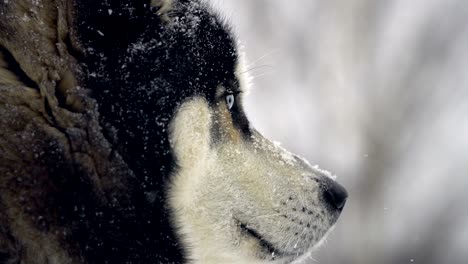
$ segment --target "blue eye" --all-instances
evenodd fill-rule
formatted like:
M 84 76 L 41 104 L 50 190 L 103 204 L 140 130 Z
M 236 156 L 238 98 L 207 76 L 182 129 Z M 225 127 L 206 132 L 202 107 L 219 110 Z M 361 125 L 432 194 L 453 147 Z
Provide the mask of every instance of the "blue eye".
M 231 109 L 233 107 L 235 100 L 235 98 L 233 94 L 230 94 L 226 96 L 226 103 L 228 107 L 228 109 Z

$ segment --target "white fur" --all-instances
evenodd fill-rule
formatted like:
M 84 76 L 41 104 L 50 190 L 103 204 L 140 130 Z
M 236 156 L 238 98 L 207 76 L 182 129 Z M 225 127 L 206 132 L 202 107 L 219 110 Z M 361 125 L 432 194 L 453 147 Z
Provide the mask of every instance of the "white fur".
M 247 65 L 246 60 L 245 52 L 244 52 L 242 47 L 239 47 L 240 51 L 238 53 L 238 61 L 236 65 L 235 73 L 240 83 L 239 86 L 245 94 L 249 94 L 252 83 L 253 78 L 251 76 L 246 66 Z
M 203 212 L 202 204 L 210 204 L 215 207 L 222 206 L 222 201 L 215 201 L 203 198 L 205 191 L 210 188 L 212 183 L 206 181 L 206 170 L 216 163 L 216 155 L 210 157 L 209 153 L 211 118 L 209 107 L 206 101 L 201 98 L 195 98 L 180 107 L 171 126 L 171 144 L 177 156 L 178 164 L 180 168 L 173 182 L 171 191 L 170 202 L 174 211 L 176 225 L 187 249 L 189 249 L 189 258 L 195 263 L 253 263 L 266 263 L 242 253 L 231 239 L 236 236 L 225 228 L 236 224 L 229 221 L 213 222 L 205 217 L 210 215 L 210 212 Z M 218 213 L 223 213 L 221 209 Z M 226 234 L 221 236 L 218 234 Z
M 214 107 L 210 106 L 204 98 L 196 97 L 184 102 L 177 111 L 170 127 L 170 142 L 179 167 L 175 173 L 169 193 L 169 203 L 173 213 L 173 221 L 178 229 L 178 234 L 182 240 L 191 263 L 283 263 L 291 261 L 292 257 L 273 260 L 262 251 L 256 239 L 240 232 L 239 221 L 252 227 L 279 249 L 296 254 L 302 254 L 323 238 L 333 223 L 324 211 L 320 198 L 320 188 L 314 178 L 327 177 L 311 167 L 303 160 L 267 140 L 257 133 L 253 135 L 252 141 L 245 141 L 234 127 L 226 106 L 222 101 Z M 304 207 L 314 212 L 312 216 L 300 211 Z M 222 137 L 215 142 L 212 135 L 215 132 Z
M 170 22 L 171 20 L 169 15 L 167 14 L 173 9 L 175 2 L 175 0 L 151 0 L 150 5 L 152 6 L 150 7 L 158 8 L 157 13 L 158 17 L 159 15 L 161 19 L 166 22 Z

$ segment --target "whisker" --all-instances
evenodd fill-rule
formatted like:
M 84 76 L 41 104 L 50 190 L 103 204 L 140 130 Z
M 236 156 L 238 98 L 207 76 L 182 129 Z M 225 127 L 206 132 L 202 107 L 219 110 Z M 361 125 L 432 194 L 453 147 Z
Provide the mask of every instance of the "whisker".
M 249 67 L 255 64 L 268 56 L 278 52 L 279 50 L 280 49 L 275 49 L 268 52 L 262 56 L 255 60 L 249 63 L 250 64 L 246 66 Z
M 250 68 L 242 72 L 239 73 L 242 74 L 243 74 L 253 70 L 266 67 L 270 68 L 274 68 L 274 66 L 270 65 L 268 65 L 264 64 L 266 65 L 261 65 Z
M 308 259 L 312 261 L 313 262 L 319 263 L 318 262 L 318 260 L 314 258 L 310 252 L 309 251 L 307 258 Z
M 256 79 L 256 78 L 271 74 L 274 72 L 272 71 L 268 72 L 267 72 L 260 74 L 251 76 L 252 79 Z

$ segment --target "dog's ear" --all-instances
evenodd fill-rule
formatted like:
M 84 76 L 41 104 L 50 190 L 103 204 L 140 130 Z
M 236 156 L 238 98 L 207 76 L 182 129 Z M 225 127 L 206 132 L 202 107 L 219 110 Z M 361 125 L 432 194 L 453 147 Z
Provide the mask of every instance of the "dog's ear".
M 125 0 L 100 1 L 92 0 L 75 0 L 75 24 L 80 35 L 81 39 L 84 44 L 92 42 L 92 46 L 98 48 L 101 46 L 108 49 L 112 46 L 116 47 L 118 46 L 123 47 L 132 42 L 146 30 L 150 27 L 158 28 L 158 24 L 163 27 L 172 21 L 171 16 L 177 16 L 180 12 L 176 11 L 181 8 L 181 3 L 185 3 L 185 0 L 135 0 L 131 1 Z
M 177 0 L 151 0 L 150 3 L 150 7 L 154 13 L 155 12 L 162 20 L 162 21 L 169 22 L 170 22 L 170 11 L 174 9 L 176 5 Z

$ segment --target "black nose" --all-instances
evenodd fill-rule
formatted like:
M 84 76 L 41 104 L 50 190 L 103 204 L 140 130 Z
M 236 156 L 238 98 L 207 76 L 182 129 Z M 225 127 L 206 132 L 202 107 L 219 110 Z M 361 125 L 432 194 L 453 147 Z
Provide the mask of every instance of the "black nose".
M 324 192 L 324 197 L 327 202 L 335 208 L 341 210 L 344 206 L 345 205 L 348 194 L 345 188 L 339 184 L 333 181 L 331 181 L 327 184 L 327 188 Z

